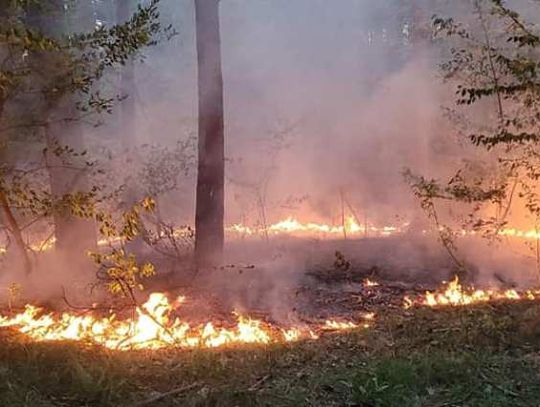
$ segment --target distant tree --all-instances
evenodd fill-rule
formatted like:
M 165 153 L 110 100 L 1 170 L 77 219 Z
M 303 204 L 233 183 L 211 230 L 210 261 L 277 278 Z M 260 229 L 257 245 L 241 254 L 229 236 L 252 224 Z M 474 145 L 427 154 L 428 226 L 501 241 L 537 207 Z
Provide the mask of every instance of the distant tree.
M 223 83 L 221 61 L 219 11 L 219 0 L 195 0 L 196 28 L 198 60 L 199 125 L 198 130 L 198 169 L 195 228 L 196 232 L 195 251 L 196 262 L 198 267 L 205 267 L 219 264 L 222 254 L 224 242 L 224 114 L 223 101 Z

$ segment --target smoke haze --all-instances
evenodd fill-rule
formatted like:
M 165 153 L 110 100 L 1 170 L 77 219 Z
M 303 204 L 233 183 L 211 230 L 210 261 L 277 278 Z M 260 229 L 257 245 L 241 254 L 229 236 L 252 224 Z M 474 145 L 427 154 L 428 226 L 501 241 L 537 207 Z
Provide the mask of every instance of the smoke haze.
M 464 157 L 464 148 L 441 108 L 454 102 L 454 88 L 441 80 L 438 67 L 442 52 L 428 42 L 415 44 L 412 34 L 416 16 L 429 30 L 429 16 L 438 13 L 459 14 L 469 9 L 465 1 L 431 10 L 420 5 L 416 11 L 399 0 L 368 1 L 364 0 L 222 0 L 221 5 L 222 50 L 225 91 L 226 157 L 226 224 L 256 224 L 262 222 L 260 199 L 264 201 L 266 222 L 271 223 L 292 216 L 300 220 L 339 224 L 343 194 L 361 218 L 379 226 L 416 222 L 426 228 L 425 216 L 402 176 L 404 167 L 435 178 L 451 175 L 458 157 Z M 163 147 L 173 151 L 180 141 L 189 146 L 178 157 L 187 163 L 174 181 L 175 189 L 157 197 L 162 217 L 178 224 L 193 225 L 196 171 L 194 162 L 197 121 L 196 63 L 194 15 L 192 0 L 163 0 L 161 13 L 165 24 L 172 23 L 178 32 L 178 36 L 147 51 L 145 61 L 135 67 L 136 88 L 128 90 L 129 98 L 135 101 L 134 134 L 127 134 L 121 126 L 121 109 L 117 109 L 102 127 L 88 130 L 88 140 L 105 141 L 112 157 L 98 157 L 103 165 L 111 169 L 106 181 L 113 185 L 127 180 L 142 198 L 148 191 L 149 183 L 134 175 L 140 170 L 140 160 L 126 165 L 122 150 L 134 139 L 144 155 L 153 148 Z M 255 262 L 264 272 L 259 285 L 267 290 L 268 304 L 276 304 L 282 293 L 276 286 L 275 279 L 286 281 L 289 288 L 298 282 L 297 270 L 304 270 L 313 251 L 287 251 L 277 260 L 259 260 L 267 254 L 245 256 L 246 250 L 232 250 L 229 261 Z M 411 238 L 407 245 L 390 242 L 367 255 L 362 245 L 347 247 L 347 255 L 373 259 L 373 253 L 386 260 L 386 266 L 417 270 L 435 264 L 423 254 L 426 249 L 424 239 Z M 493 257 L 493 248 L 483 247 L 466 251 L 489 280 L 493 274 L 493 264 L 508 264 Z M 427 246 L 439 257 L 445 255 L 432 240 Z M 432 271 L 436 277 L 449 277 L 450 268 Z

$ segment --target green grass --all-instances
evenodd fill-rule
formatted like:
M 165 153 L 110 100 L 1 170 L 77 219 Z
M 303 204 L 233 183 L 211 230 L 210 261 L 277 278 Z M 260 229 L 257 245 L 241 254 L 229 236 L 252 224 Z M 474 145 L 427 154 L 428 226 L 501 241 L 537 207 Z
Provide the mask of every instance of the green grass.
M 390 310 L 380 313 L 375 328 L 345 334 L 324 336 L 320 340 L 287 345 L 219 350 L 117 352 L 71 343 L 29 343 L 20 336 L 4 332 L 0 338 L 0 406 L 129 406 L 175 389 L 187 389 L 148 404 L 152 406 L 507 406 L 540 406 L 540 305 L 532 302 L 470 308 L 440 310 L 420 309 L 409 312 Z

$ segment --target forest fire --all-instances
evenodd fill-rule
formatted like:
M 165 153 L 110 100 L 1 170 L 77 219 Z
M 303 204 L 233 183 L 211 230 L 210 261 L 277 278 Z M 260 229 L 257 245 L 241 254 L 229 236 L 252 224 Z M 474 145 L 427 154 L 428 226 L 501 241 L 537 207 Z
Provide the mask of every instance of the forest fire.
M 0 327 L 11 327 L 35 341 L 75 340 L 104 346 L 111 349 L 124 350 L 157 349 L 168 347 L 191 348 L 213 348 L 230 345 L 245 344 L 265 344 L 297 341 L 304 339 L 318 339 L 320 331 L 339 331 L 359 328 L 358 324 L 348 321 L 327 320 L 324 324 L 316 327 L 301 326 L 289 328 L 283 328 L 239 314 L 235 314 L 236 322 L 231 328 L 219 327 L 214 321 L 193 326 L 171 315 L 185 301 L 185 297 L 180 297 L 172 304 L 164 293 L 152 293 L 146 303 L 135 309 L 135 317 L 121 321 L 114 312 L 107 317 L 98 317 L 90 314 L 86 315 L 44 313 L 43 309 L 30 305 L 26 305 L 24 312 L 11 316 L 0 316 Z M 370 314 L 365 317 L 366 321 L 374 319 L 374 315 Z M 362 327 L 370 327 L 366 322 Z
M 310 237 L 315 236 L 333 238 L 343 238 L 344 236 L 363 237 L 368 236 L 376 236 L 380 237 L 393 235 L 404 232 L 409 224 L 407 223 L 397 226 L 391 225 L 389 226 L 377 227 L 366 222 L 362 224 L 353 216 L 347 217 L 341 225 L 312 222 L 302 222 L 291 216 L 285 219 L 266 226 L 252 227 L 241 224 L 235 224 L 227 228 L 227 232 L 233 236 L 255 236 L 267 234 L 271 236 L 289 235 L 303 237 Z
M 230 238 L 265 236 L 278 236 L 313 237 L 332 239 L 340 239 L 346 237 L 358 238 L 371 237 L 386 237 L 399 235 L 408 231 L 410 222 L 405 221 L 400 224 L 381 226 L 376 226 L 366 221 L 362 223 L 354 216 L 349 216 L 344 219 L 343 225 L 317 222 L 302 222 L 293 216 L 287 218 L 265 226 L 248 226 L 241 223 L 237 223 L 229 226 L 225 229 Z M 535 229 L 528 230 L 513 228 L 505 228 L 497 231 L 497 235 L 503 238 L 513 238 L 523 240 L 536 240 L 540 239 L 540 232 Z M 459 232 L 461 236 L 476 236 L 478 232 L 463 229 Z M 425 235 L 430 231 L 422 229 L 421 234 Z
M 417 298 L 412 298 L 407 295 L 404 299 L 404 307 L 407 309 L 417 305 L 430 307 L 445 306 L 463 306 L 482 303 L 505 300 L 509 301 L 524 300 L 532 300 L 540 298 L 540 290 L 530 290 L 523 292 L 519 292 L 513 289 L 501 290 L 488 289 L 486 290 L 472 288 L 464 288 L 460 282 L 457 276 L 454 279 L 439 290 L 434 292 L 426 292 L 424 295 Z

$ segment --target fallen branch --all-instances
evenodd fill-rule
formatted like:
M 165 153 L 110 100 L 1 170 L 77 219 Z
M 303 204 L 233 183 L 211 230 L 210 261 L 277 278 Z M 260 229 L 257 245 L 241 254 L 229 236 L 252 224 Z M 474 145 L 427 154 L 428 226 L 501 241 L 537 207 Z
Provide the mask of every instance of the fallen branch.
M 107 305 L 101 306 L 84 306 L 76 305 L 70 302 L 67 297 L 67 293 L 65 288 L 62 284 L 61 288 L 63 293 L 62 298 L 63 302 L 71 309 L 83 312 L 92 312 L 99 311 L 112 312 L 110 311 L 117 312 L 121 312 L 129 308 L 133 308 L 136 306 L 132 304 L 127 304 L 123 306 L 118 307 L 118 306 Z
M 269 379 L 271 378 L 271 374 L 268 374 L 261 378 L 250 387 L 249 387 L 248 391 L 255 391 L 263 384 Z
M 479 374 L 482 379 L 487 383 L 494 387 L 503 393 L 510 396 L 515 398 L 519 398 L 520 396 L 519 394 L 510 390 L 506 389 L 503 387 L 495 383 L 491 380 L 481 371 L 480 370 Z
M 197 382 L 190 385 L 188 385 L 163 393 L 157 395 L 149 398 L 138 403 L 134 404 L 134 407 L 140 407 L 148 405 L 152 405 L 157 402 L 165 398 L 178 395 L 201 386 L 201 383 Z

